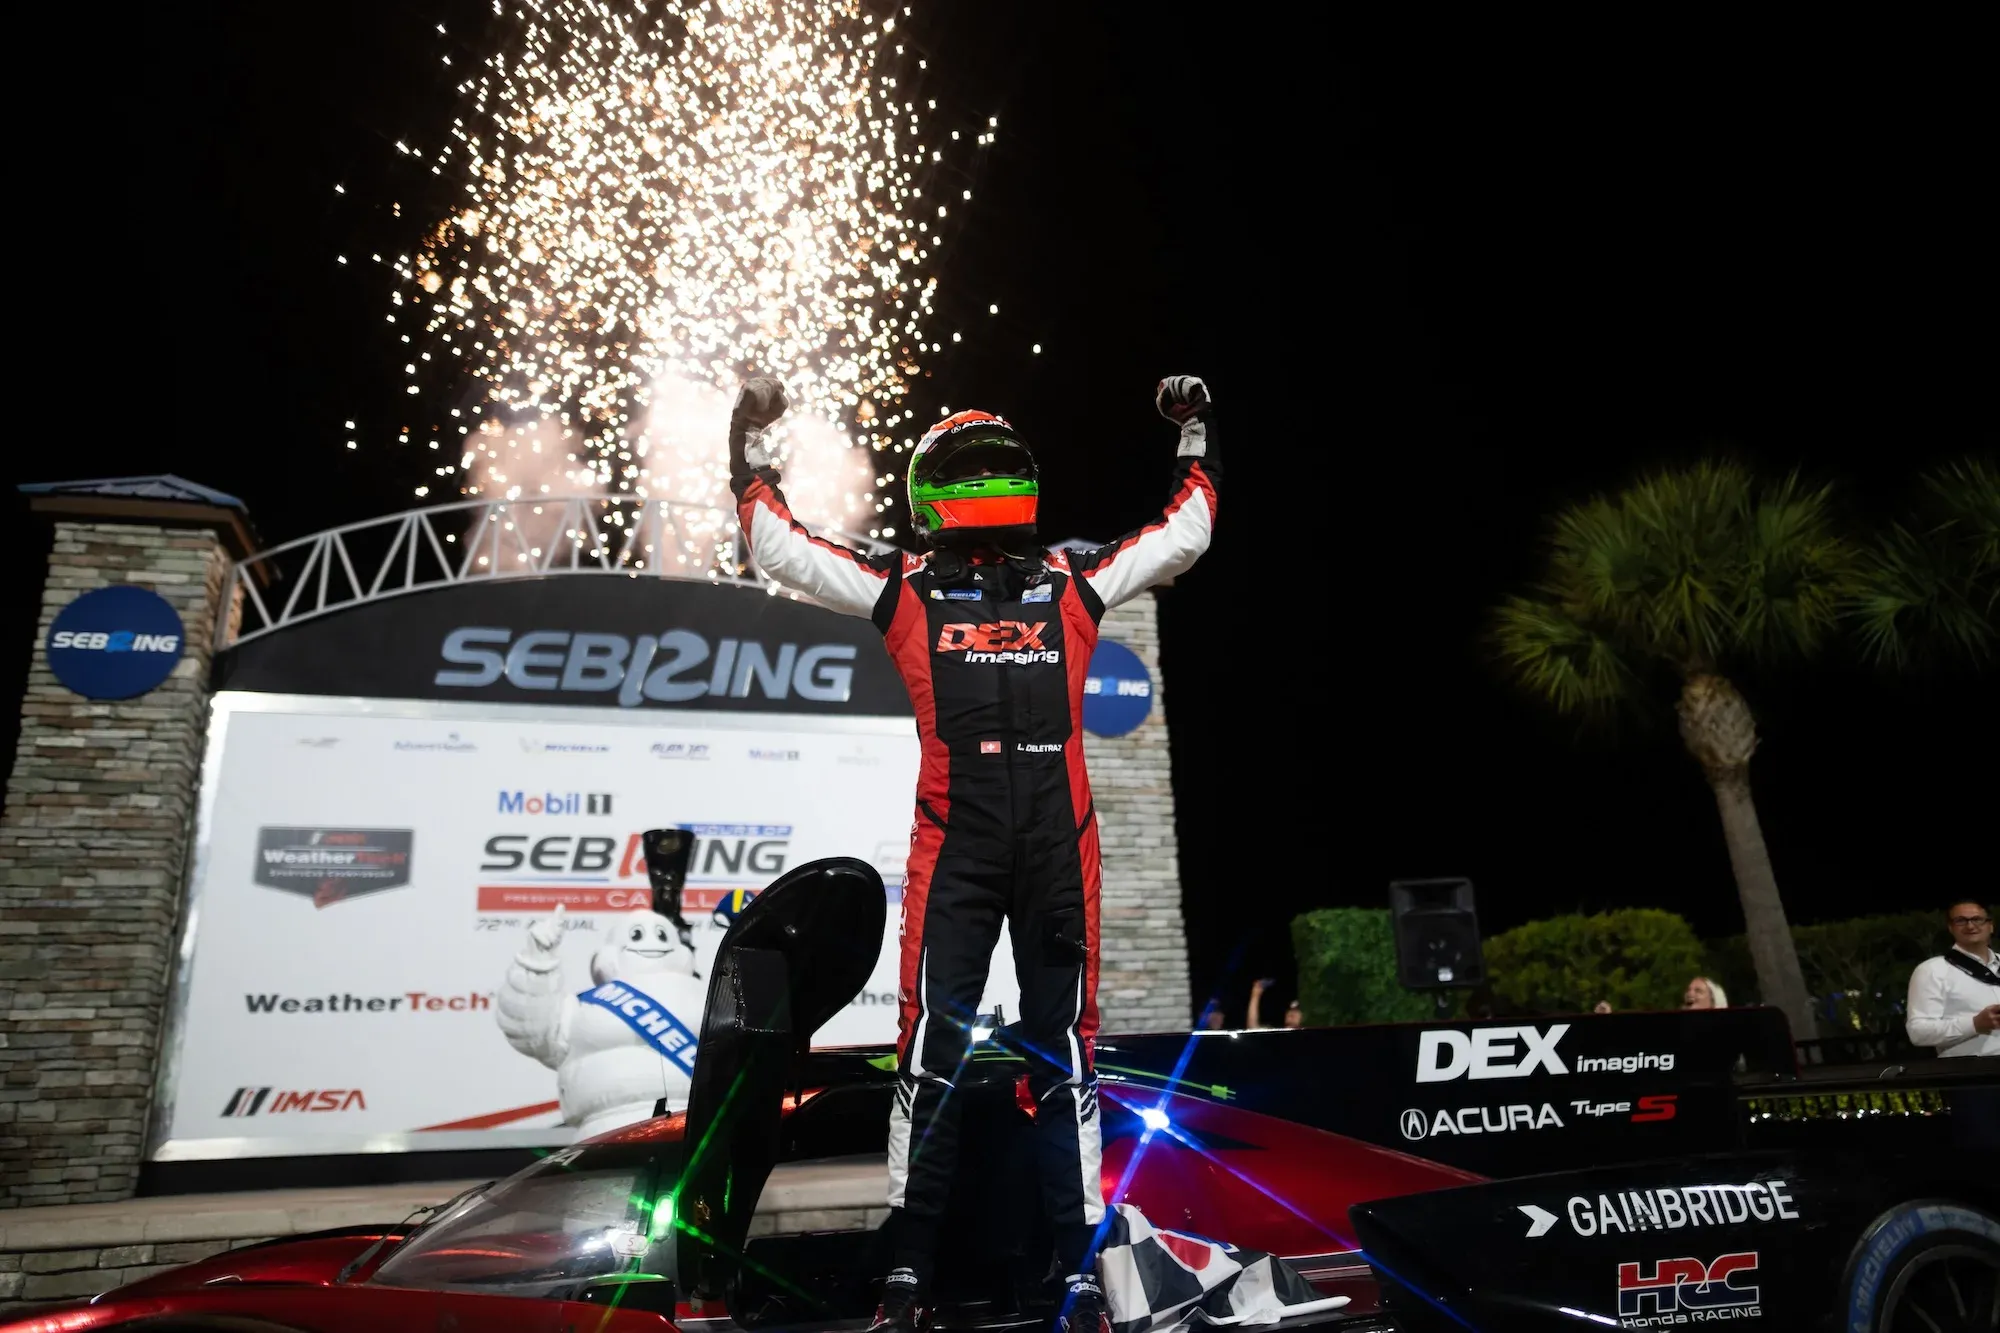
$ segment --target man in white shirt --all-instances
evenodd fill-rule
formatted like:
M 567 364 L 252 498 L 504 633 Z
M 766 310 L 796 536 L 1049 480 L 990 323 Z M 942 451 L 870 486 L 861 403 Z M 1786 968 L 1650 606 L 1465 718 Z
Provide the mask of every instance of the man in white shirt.
M 1934 1048 L 1938 1056 L 2000 1055 L 2000 958 L 1991 947 L 1993 921 L 1983 905 L 1967 900 L 1956 904 L 1948 912 L 1948 924 L 1955 945 L 1947 954 L 1926 960 L 1914 969 L 1909 985 L 1905 1025 L 1913 1045 Z

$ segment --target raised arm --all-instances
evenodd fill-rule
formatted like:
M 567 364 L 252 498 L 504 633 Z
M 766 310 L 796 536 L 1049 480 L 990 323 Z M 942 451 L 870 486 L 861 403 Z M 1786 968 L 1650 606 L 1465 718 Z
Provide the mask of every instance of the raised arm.
M 1162 380 L 1156 390 L 1156 406 L 1162 415 L 1180 426 L 1181 436 L 1174 469 L 1174 489 L 1162 514 L 1146 526 L 1071 560 L 1071 568 L 1082 577 L 1108 610 L 1189 569 L 1209 545 L 1217 509 L 1220 472 L 1211 402 L 1203 380 L 1192 376 L 1175 376 Z
M 793 517 L 781 490 L 778 470 L 772 465 L 765 439 L 767 430 L 789 407 L 781 383 L 774 378 L 760 375 L 745 382 L 733 410 L 729 430 L 731 484 L 737 503 L 738 519 L 756 563 L 769 577 L 839 612 L 869 617 L 882 595 L 897 563 L 853 550 L 813 535 Z

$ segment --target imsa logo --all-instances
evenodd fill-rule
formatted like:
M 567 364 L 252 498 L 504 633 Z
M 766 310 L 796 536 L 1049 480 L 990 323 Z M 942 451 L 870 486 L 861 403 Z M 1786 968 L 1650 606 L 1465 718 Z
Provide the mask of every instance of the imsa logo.
M 1688 1323 L 1760 1317 L 1760 1289 L 1750 1280 L 1756 1277 L 1759 1260 L 1758 1251 L 1724 1254 L 1708 1264 L 1696 1258 L 1659 1259 L 1648 1274 L 1639 1262 L 1620 1263 L 1618 1273 L 1620 1328 L 1643 1328 L 1677 1326 Z
M 359 1089 L 329 1090 L 275 1090 L 270 1087 L 238 1087 L 221 1112 L 224 1117 L 246 1117 L 263 1113 L 276 1114 L 288 1112 L 320 1113 L 367 1109 L 363 1091 Z

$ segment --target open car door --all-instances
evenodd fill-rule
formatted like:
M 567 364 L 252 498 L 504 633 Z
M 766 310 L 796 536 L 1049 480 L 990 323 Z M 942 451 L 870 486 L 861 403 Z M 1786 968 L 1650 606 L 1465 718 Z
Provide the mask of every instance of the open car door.
M 700 1300 L 724 1298 L 739 1269 L 757 1201 L 778 1155 L 783 1098 L 814 1033 L 852 1000 L 869 980 L 879 955 L 887 913 L 882 877 L 864 861 L 840 856 L 796 866 L 759 894 L 728 928 L 713 965 L 685 1122 L 684 1164 L 675 1195 L 678 1275 L 683 1295 Z

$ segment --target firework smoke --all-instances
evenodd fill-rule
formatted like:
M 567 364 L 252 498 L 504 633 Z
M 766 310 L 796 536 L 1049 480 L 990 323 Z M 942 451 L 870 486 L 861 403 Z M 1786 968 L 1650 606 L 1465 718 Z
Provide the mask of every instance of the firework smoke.
M 937 230 L 963 196 L 934 188 L 952 150 L 989 144 L 991 124 L 971 141 L 928 131 L 916 100 L 898 90 L 905 59 L 896 33 L 908 11 L 866 12 L 858 0 L 516 0 L 519 36 L 460 87 L 467 105 L 433 168 L 464 179 L 465 201 L 399 264 L 390 320 L 412 335 L 411 391 L 433 376 L 480 385 L 479 400 L 455 420 L 463 452 L 438 468 L 441 489 L 524 498 L 567 491 L 726 504 L 725 422 L 741 375 L 765 368 L 785 378 L 796 406 L 777 436 L 794 505 L 809 521 L 882 536 L 879 487 L 914 429 L 903 399 L 923 364 Z

